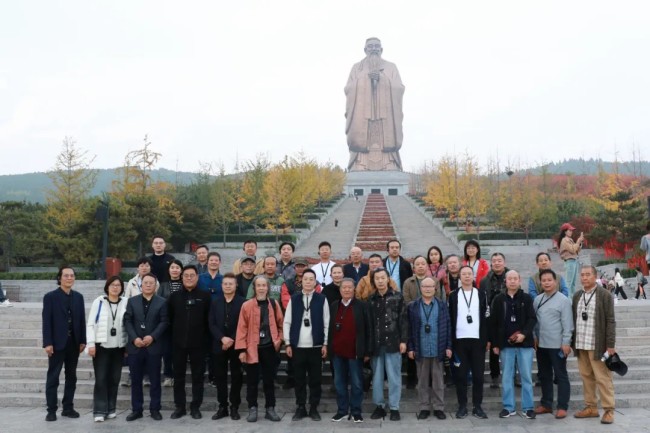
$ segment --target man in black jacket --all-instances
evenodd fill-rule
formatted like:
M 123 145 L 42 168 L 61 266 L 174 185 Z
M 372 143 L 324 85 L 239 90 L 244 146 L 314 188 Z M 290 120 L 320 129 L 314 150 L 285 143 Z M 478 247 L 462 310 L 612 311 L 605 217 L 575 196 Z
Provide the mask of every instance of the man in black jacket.
M 150 409 L 151 417 L 155 420 L 161 420 L 161 359 L 163 351 L 163 342 L 162 338 L 168 326 L 167 304 L 165 299 L 155 294 L 157 282 L 155 277 L 151 272 L 142 277 L 142 294 L 129 298 L 124 318 L 124 323 L 128 336 L 127 352 L 130 371 L 132 378 L 131 394 L 132 412 L 126 417 L 126 421 L 132 421 L 143 417 L 143 391 L 142 384 L 144 375 L 148 374 L 150 381 Z
M 161 283 L 169 281 L 168 267 L 175 258 L 174 256 L 166 252 L 166 244 L 164 238 L 159 235 L 155 235 L 152 240 L 152 245 L 153 253 L 150 257 L 152 261 L 151 271 L 156 277 L 159 283 Z
M 372 317 L 374 330 L 373 337 L 373 355 L 371 360 L 373 373 L 373 403 L 377 406 L 371 415 L 371 419 L 377 419 L 385 417 L 386 413 L 384 406 L 384 370 L 388 379 L 388 395 L 391 422 L 400 420 L 399 406 L 401 397 L 401 366 L 402 356 L 406 351 L 406 343 L 408 339 L 408 325 L 406 309 L 402 295 L 390 288 L 388 271 L 383 268 L 378 268 L 370 274 L 370 279 L 374 292 L 370 297 L 368 302 Z
M 210 293 L 197 289 L 198 277 L 196 267 L 191 264 L 184 268 L 182 275 L 183 290 L 172 293 L 168 301 L 169 318 L 172 331 L 173 365 L 174 371 L 174 401 L 176 408 L 170 418 L 176 419 L 186 415 L 186 404 L 185 379 L 188 356 L 190 362 L 192 381 L 192 400 L 190 407 L 192 418 L 199 420 L 202 416 L 200 410 L 204 393 L 203 376 L 206 349 L 205 344 L 208 333 L 208 316 L 210 304 Z
M 500 356 L 503 366 L 502 387 L 503 410 L 499 414 L 499 418 L 506 418 L 515 414 L 514 379 L 515 368 L 519 369 L 522 385 L 522 411 L 524 416 L 529 419 L 534 419 L 536 415 L 534 409 L 532 376 L 533 346 L 533 333 L 537 320 L 531 297 L 521 289 L 520 277 L 517 271 L 511 270 L 506 273 L 506 293 L 500 293 L 493 299 L 490 318 L 492 335 L 491 340 L 493 353 Z
M 344 277 L 353 279 L 356 287 L 360 279 L 367 275 L 369 271 L 369 265 L 362 262 L 363 258 L 363 253 L 360 247 L 355 246 L 350 249 L 350 258 L 351 262 L 343 266 Z
M 230 402 L 230 417 L 234 420 L 240 419 L 238 408 L 241 402 L 242 374 L 242 366 L 237 353 L 234 348 L 235 339 L 241 307 L 246 300 L 236 292 L 236 276 L 232 273 L 226 273 L 223 277 L 222 285 L 223 295 L 212 301 L 209 316 L 209 326 L 213 343 L 215 381 L 217 385 L 217 397 L 219 405 L 218 411 L 212 417 L 213 421 L 228 416 L 228 364 L 230 364 L 231 379 Z
M 368 361 L 372 352 L 372 337 L 373 327 L 368 306 L 362 301 L 355 299 L 355 281 L 350 278 L 344 278 L 340 285 L 340 300 L 332 302 L 328 335 L 331 361 L 335 372 L 334 376 L 337 396 L 337 411 L 332 420 L 336 422 L 340 421 L 349 415 L 357 422 L 362 422 L 361 407 L 363 396 L 363 363 Z
M 401 243 L 398 239 L 393 239 L 388 241 L 386 246 L 388 254 L 388 256 L 384 258 L 383 262 L 390 278 L 392 278 L 397 284 L 400 291 L 404 282 L 414 274 L 410 263 L 400 255 L 401 249 Z
M 486 294 L 488 305 L 492 306 L 492 301 L 497 295 L 506 291 L 505 277 L 508 269 L 505 265 L 505 256 L 499 252 L 494 252 L 491 257 L 491 269 L 487 276 L 482 279 L 480 285 L 480 290 Z M 499 389 L 499 379 L 500 371 L 499 356 L 492 351 L 489 351 L 489 361 L 491 381 L 490 388 Z
M 488 311 L 485 293 L 473 287 L 474 279 L 473 269 L 469 266 L 463 266 L 460 270 L 460 281 L 461 287 L 450 294 L 449 299 L 450 316 L 452 331 L 452 343 L 456 367 L 456 388 L 459 407 L 456 413 L 456 418 L 464 418 L 468 415 L 467 406 L 467 383 L 468 371 L 472 372 L 473 387 L 472 392 L 473 416 L 486 420 L 487 416 L 481 407 L 483 396 L 483 378 L 485 367 L 485 351 L 489 350 L 488 335 Z

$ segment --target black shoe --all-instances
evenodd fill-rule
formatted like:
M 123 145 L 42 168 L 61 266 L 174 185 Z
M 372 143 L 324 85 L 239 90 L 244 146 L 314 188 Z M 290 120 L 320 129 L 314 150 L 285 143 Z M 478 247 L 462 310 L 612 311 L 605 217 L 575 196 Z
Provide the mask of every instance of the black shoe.
M 385 417 L 386 416 L 386 412 L 384 408 L 378 405 L 371 415 L 370 419 L 380 419 Z
M 150 413 L 151 418 L 156 421 L 158 421 L 162 420 L 162 416 L 159 410 L 151 410 Z
M 411 380 L 407 380 L 407 383 L 406 388 L 409 389 L 415 389 L 417 384 L 417 381 Z
M 445 413 L 441 410 L 435 410 L 434 409 L 433 414 L 437 419 L 442 420 L 446 419 L 447 418 Z
M 228 416 L 229 415 L 228 410 L 226 407 L 219 407 L 218 411 L 212 416 L 212 420 L 216 420 L 224 418 Z
M 56 421 L 57 419 L 56 413 L 54 412 L 48 412 L 45 418 L 45 420 L 49 422 Z
M 316 406 L 311 406 L 309 412 L 309 417 L 314 421 L 321 421 L 321 416 L 318 411 Z
M 238 411 L 238 408 L 233 406 L 231 406 L 230 412 L 230 416 L 232 420 L 237 420 L 241 419 L 241 417 Z
M 191 417 L 194 419 L 201 419 L 202 417 L 202 415 L 199 409 L 197 408 L 195 409 L 191 409 Z
M 298 421 L 308 416 L 305 406 L 298 406 L 292 418 L 292 421 Z
M 499 382 L 500 382 L 498 377 L 494 378 L 493 377 L 490 384 L 490 388 L 493 389 L 499 389 Z
M 67 417 L 70 418 L 79 418 L 80 416 L 80 414 L 76 411 L 73 409 L 66 409 L 61 412 L 61 416 Z
M 536 418 L 536 414 L 534 410 L 527 410 L 525 413 L 525 418 L 530 419 L 534 419 Z
M 182 417 L 186 415 L 187 413 L 186 409 L 184 408 L 176 408 L 169 418 L 173 419 L 177 419 Z
M 292 378 L 288 378 L 282 386 L 282 389 L 286 390 L 291 389 L 295 387 L 295 380 Z
M 363 422 L 363 418 L 361 414 L 353 414 L 352 417 L 354 422 L 357 423 L 361 423 Z
M 417 415 L 417 419 L 422 420 L 426 419 L 429 417 L 430 413 L 430 411 L 426 410 L 421 410 Z
M 132 412 L 126 417 L 126 421 L 130 422 L 144 417 L 142 412 Z
M 472 414 L 474 416 L 477 418 L 482 419 L 487 419 L 488 417 L 479 405 L 473 409 Z
M 401 418 L 400 414 L 398 410 L 390 410 L 390 421 L 399 421 Z
M 348 416 L 347 414 L 337 412 L 332 418 L 331 421 L 335 422 L 339 422 Z
M 458 409 L 456 413 L 456 418 L 458 419 L 462 419 L 466 417 L 467 417 L 468 413 L 467 408 L 463 406 Z
M 501 410 L 499 414 L 499 418 L 508 418 L 508 417 L 516 415 L 516 411 L 510 411 L 504 408 L 504 409 Z

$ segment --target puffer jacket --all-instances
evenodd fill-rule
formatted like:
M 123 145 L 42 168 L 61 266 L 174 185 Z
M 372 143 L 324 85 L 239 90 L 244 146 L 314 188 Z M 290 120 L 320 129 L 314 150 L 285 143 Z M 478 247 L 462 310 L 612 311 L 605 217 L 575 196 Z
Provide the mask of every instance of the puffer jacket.
M 108 339 L 110 324 L 112 317 L 111 311 L 107 297 L 102 295 L 98 297 L 94 300 L 89 313 L 86 327 L 87 347 L 91 348 L 96 346 L 96 344 L 106 343 Z M 120 298 L 114 323 L 117 333 L 120 338 L 119 347 L 125 347 L 127 343 L 127 336 L 126 329 L 123 324 L 124 313 L 126 312 L 127 300 L 124 298 Z

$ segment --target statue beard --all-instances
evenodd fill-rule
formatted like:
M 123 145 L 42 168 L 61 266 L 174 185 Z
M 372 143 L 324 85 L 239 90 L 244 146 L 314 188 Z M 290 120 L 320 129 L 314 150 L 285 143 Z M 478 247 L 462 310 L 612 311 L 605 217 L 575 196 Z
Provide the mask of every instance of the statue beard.
M 369 64 L 369 68 L 371 72 L 379 72 L 380 68 L 381 61 L 381 57 L 380 53 L 372 53 L 368 54 L 366 58 L 367 58 Z

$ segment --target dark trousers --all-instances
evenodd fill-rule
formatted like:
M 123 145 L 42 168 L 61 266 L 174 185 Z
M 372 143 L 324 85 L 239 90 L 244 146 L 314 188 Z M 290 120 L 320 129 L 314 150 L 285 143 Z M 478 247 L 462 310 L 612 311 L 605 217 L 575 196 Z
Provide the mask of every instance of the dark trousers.
M 215 379 L 217 387 L 217 399 L 220 407 L 228 407 L 228 365 L 230 365 L 231 378 L 230 401 L 231 406 L 238 408 L 241 402 L 241 391 L 243 380 L 242 366 L 237 353 L 232 346 L 229 350 L 221 352 L 217 354 L 213 353 L 213 357 L 214 361 L 213 370 L 215 374 Z
M 186 378 L 187 360 L 189 356 L 192 382 L 192 400 L 190 404 L 190 409 L 199 409 L 203 400 L 204 387 L 203 378 L 205 362 L 205 351 L 203 347 L 191 348 L 183 348 L 176 346 L 173 349 L 174 387 L 174 403 L 177 408 L 186 408 L 185 376 Z
M 306 405 L 307 397 L 307 383 L 309 383 L 309 405 L 316 407 L 319 403 L 321 398 L 322 390 L 321 384 L 322 380 L 322 362 L 321 347 L 303 348 L 293 348 L 293 357 L 295 380 L 295 387 L 296 405 L 301 406 Z
M 130 354 L 128 357 L 131 377 L 132 379 L 131 390 L 132 412 L 142 412 L 144 403 L 143 390 L 143 377 L 148 374 L 150 381 L 150 404 L 149 406 L 150 410 L 161 410 L 161 355 L 151 355 L 148 350 L 142 348 L 135 354 Z
M 59 378 L 62 368 L 64 368 L 65 374 L 65 378 L 64 393 L 62 401 L 63 410 L 73 409 L 73 401 L 76 388 L 77 376 L 77 367 L 79 356 L 79 345 L 75 343 L 73 338 L 69 337 L 65 349 L 59 351 L 55 350 L 48 360 L 48 368 L 46 382 L 46 399 L 48 412 L 56 412 L 58 408 L 57 404 L 58 400 L 57 394 L 59 383 Z
M 492 379 L 498 378 L 500 375 L 500 356 L 495 354 L 490 350 L 489 353 L 489 361 L 490 375 Z
M 552 410 L 553 406 L 554 385 L 553 380 L 554 375 L 557 382 L 558 389 L 557 408 L 567 410 L 570 398 L 570 384 L 566 367 L 566 357 L 559 358 L 558 354 L 560 350 L 559 348 L 538 348 L 536 353 L 540 380 L 542 390 L 541 405 Z
M 454 350 L 460 361 L 460 365 L 456 368 L 456 390 L 458 403 L 460 407 L 467 407 L 467 382 L 468 372 L 472 371 L 472 402 L 475 407 L 482 405 L 485 362 L 485 345 L 478 339 L 457 339 Z
M 163 373 L 166 378 L 173 378 L 173 371 L 172 348 L 172 340 L 171 333 L 168 329 L 163 335 L 162 340 L 163 352 L 162 356 L 163 366 Z
M 628 299 L 628 298 L 624 290 L 623 286 L 616 285 L 615 292 L 614 291 L 615 296 L 619 294 L 619 292 L 624 300 Z
M 93 412 L 95 416 L 105 416 L 116 411 L 116 403 L 124 355 L 124 348 L 105 348 L 96 344 L 96 353 L 93 359 L 93 366 L 95 378 L 95 382 L 93 394 Z
M 404 355 L 403 356 L 406 361 L 407 382 L 408 383 L 406 384 L 413 385 L 417 384 L 418 380 L 417 375 L 417 369 L 415 360 L 408 358 L 408 356 Z
M 265 398 L 265 408 L 275 407 L 275 387 L 274 383 L 275 373 L 277 369 L 277 361 L 278 357 L 273 346 L 269 345 L 270 346 L 258 348 L 258 363 L 250 364 L 246 364 L 247 384 L 247 388 L 246 397 L 249 408 L 258 406 L 257 400 L 258 394 L 258 378 L 261 372 L 263 383 L 263 387 Z

